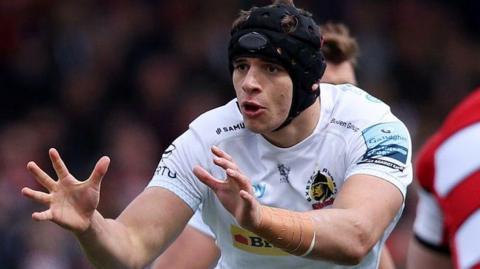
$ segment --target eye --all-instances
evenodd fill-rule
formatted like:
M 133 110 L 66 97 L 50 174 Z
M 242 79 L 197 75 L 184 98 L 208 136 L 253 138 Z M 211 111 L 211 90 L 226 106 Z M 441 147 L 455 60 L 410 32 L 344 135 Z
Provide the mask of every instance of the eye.
M 282 67 L 275 64 L 267 64 L 265 67 L 266 71 L 273 74 L 280 72 L 284 70 Z
M 234 69 L 238 71 L 243 71 L 248 70 L 248 65 L 244 63 L 240 63 L 242 62 L 238 63 L 234 63 Z

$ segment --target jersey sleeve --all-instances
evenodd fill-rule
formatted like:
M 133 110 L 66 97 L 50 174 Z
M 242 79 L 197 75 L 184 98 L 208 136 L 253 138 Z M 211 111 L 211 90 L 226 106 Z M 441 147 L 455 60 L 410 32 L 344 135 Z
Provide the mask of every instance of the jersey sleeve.
M 398 120 L 392 115 L 388 121 L 374 124 L 367 127 L 358 135 L 354 136 L 347 149 L 346 155 L 347 166 L 346 179 L 355 174 L 366 174 L 375 176 L 383 179 L 391 183 L 397 187 L 405 198 L 407 186 L 412 182 L 411 145 L 411 141 L 409 133 L 404 124 Z
M 427 248 L 440 252 L 449 253 L 449 246 L 445 239 L 446 233 L 444 225 L 444 215 L 434 195 L 428 192 L 423 189 L 419 189 L 419 199 L 417 205 L 417 213 L 413 228 L 414 235 L 416 240 Z
M 453 239 L 450 243 L 452 250 L 458 264 L 458 268 L 469 268 L 480 261 L 480 253 L 478 249 L 480 238 L 479 226 L 480 222 L 480 198 L 478 190 L 480 190 L 480 160 L 477 155 L 480 150 L 480 122 L 467 126 L 457 131 L 448 137 L 437 149 L 435 155 L 435 176 L 434 187 L 447 222 L 449 234 L 449 237 Z
M 480 268 L 480 253 L 478 250 L 478 246 L 480 238 L 479 228 L 480 226 L 480 209 L 476 209 L 478 210 L 468 218 L 462 225 L 455 235 L 453 247 L 456 256 L 457 268 Z
M 416 179 L 422 189 L 430 193 L 435 193 L 434 187 L 435 167 L 435 151 L 442 141 L 442 137 L 439 133 L 435 133 L 432 137 L 427 140 L 419 151 L 417 157 L 415 161 L 416 173 Z
M 215 239 L 215 235 L 214 234 L 208 225 L 203 221 L 202 216 L 202 210 L 201 205 L 198 210 L 197 210 L 189 221 L 188 224 L 189 226 L 194 228 L 203 233 Z
M 203 167 L 208 167 L 206 157 L 209 151 L 205 149 L 204 145 L 195 132 L 190 129 L 179 137 L 165 150 L 152 178 L 147 188 L 155 186 L 162 187 L 169 190 L 174 193 L 184 201 L 193 211 L 197 210 L 198 206 L 201 202 L 207 187 L 197 179 L 192 170 L 195 165 L 200 165 Z

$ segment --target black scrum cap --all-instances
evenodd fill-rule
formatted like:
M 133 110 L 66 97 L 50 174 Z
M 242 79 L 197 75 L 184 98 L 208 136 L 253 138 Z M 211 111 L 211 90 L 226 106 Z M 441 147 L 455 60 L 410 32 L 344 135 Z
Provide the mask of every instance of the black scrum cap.
M 245 21 L 232 28 L 228 51 L 230 69 L 233 73 L 233 61 L 239 57 L 259 57 L 269 59 L 282 65 L 290 74 L 293 84 L 293 99 L 289 114 L 285 121 L 277 130 L 287 125 L 304 110 L 313 104 L 320 93 L 320 88 L 312 92 L 312 87 L 322 76 L 327 65 L 321 50 L 322 39 L 319 32 L 319 27 L 311 17 L 302 13 L 295 7 L 282 4 L 259 7 L 255 7 L 250 10 L 250 14 Z M 296 26 L 286 30 L 282 25 L 282 19 L 286 16 L 293 16 Z

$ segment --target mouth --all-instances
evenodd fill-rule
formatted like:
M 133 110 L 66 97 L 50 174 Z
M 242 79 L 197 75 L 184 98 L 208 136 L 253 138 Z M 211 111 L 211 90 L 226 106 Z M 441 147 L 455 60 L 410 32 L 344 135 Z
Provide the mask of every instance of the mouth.
M 245 101 L 244 103 L 243 101 L 241 106 L 245 116 L 252 118 L 254 117 L 258 117 L 265 109 L 265 107 L 264 107 L 259 104 L 255 102 L 249 101 Z

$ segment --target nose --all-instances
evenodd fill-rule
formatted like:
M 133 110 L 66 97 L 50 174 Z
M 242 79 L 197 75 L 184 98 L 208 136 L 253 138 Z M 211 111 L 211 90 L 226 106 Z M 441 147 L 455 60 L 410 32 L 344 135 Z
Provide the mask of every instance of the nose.
M 261 87 L 259 81 L 258 73 L 256 69 L 257 68 L 251 67 L 248 71 L 242 83 L 242 89 L 247 93 L 251 93 L 256 92 L 261 90 Z

